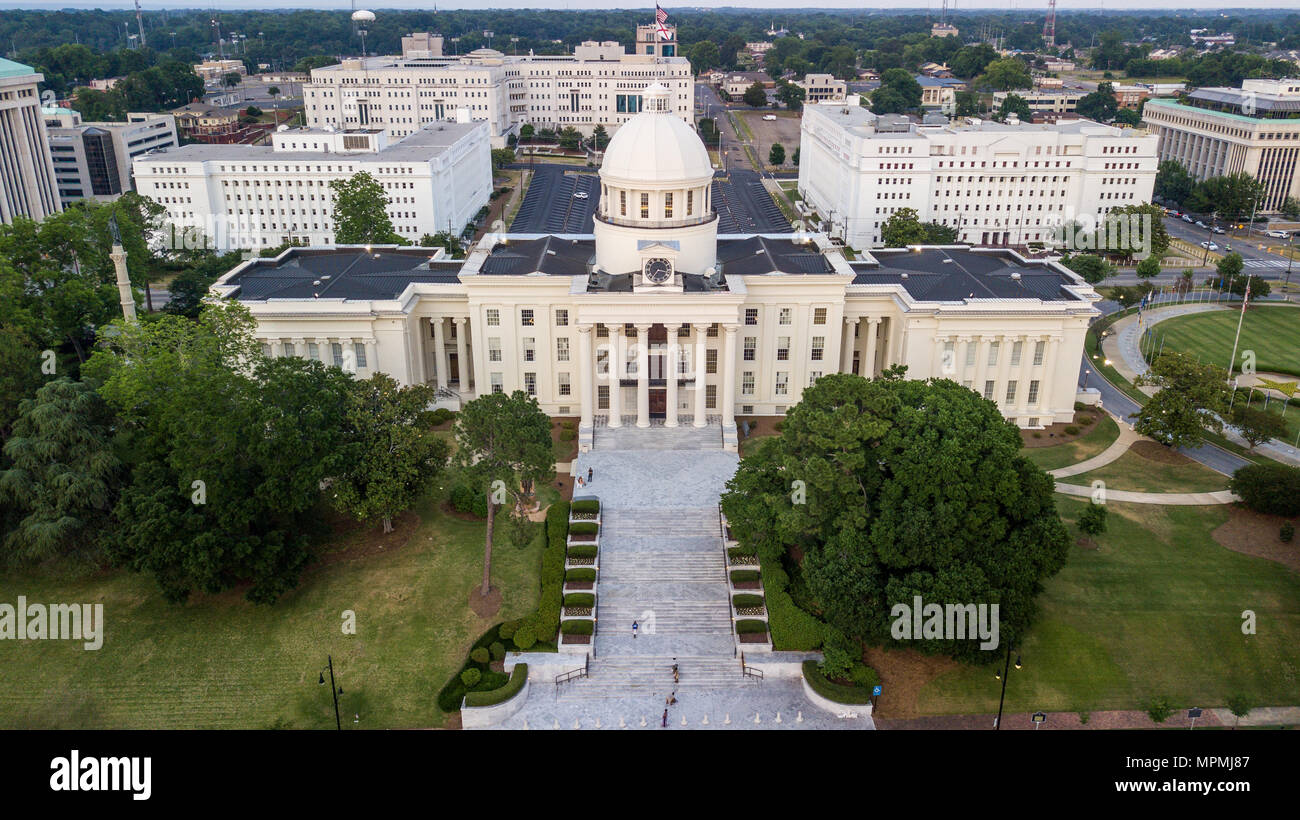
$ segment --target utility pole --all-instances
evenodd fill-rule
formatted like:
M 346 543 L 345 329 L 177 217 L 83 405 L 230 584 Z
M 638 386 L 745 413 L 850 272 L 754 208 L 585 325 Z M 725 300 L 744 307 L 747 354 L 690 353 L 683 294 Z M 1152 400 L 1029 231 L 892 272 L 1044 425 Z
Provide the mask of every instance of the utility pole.
M 140 41 L 140 47 L 143 48 L 146 44 L 146 37 L 142 19 L 142 13 L 139 0 L 135 0 L 135 9 Z

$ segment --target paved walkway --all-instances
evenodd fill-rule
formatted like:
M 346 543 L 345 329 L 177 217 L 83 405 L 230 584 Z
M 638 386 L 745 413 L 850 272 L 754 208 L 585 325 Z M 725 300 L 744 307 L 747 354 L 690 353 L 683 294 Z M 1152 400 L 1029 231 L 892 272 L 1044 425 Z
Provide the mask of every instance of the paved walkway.
M 1049 471 L 1049 474 L 1056 478 L 1062 478 L 1082 474 L 1109 464 L 1119 459 L 1129 448 L 1133 443 L 1146 438 L 1136 433 L 1129 425 L 1118 419 L 1116 421 L 1119 431 L 1119 436 L 1108 448 L 1101 453 L 1091 458 L 1073 465 Z
M 1300 707 L 1258 707 L 1238 721 L 1227 708 L 1207 708 L 1193 726 L 1185 709 L 1175 712 L 1164 723 L 1154 723 L 1145 712 L 1138 710 L 1105 710 L 1088 712 L 1088 721 L 1084 723 L 1077 712 L 1047 712 L 1041 730 L 1174 729 L 1186 730 L 1201 727 L 1300 726 Z M 993 730 L 996 714 L 968 714 L 934 716 L 906 719 L 876 718 L 877 728 L 884 730 Z M 1029 712 L 1006 712 L 1002 720 L 1004 730 L 1037 730 Z
M 1202 493 L 1157 493 L 1115 490 L 1108 487 L 1104 490 L 1107 501 L 1113 501 L 1157 505 L 1173 505 L 1194 506 L 1227 504 L 1240 500 L 1228 490 Z M 1056 492 L 1079 497 L 1091 497 L 1095 490 L 1090 486 L 1086 486 L 1056 483 Z

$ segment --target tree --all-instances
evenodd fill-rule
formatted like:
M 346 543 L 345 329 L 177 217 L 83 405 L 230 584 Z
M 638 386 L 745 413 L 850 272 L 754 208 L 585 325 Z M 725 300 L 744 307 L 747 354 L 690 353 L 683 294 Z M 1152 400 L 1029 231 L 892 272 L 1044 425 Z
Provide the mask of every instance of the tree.
M 458 236 L 446 231 L 441 231 L 432 235 L 426 234 L 421 237 L 419 243 L 420 247 L 433 248 L 440 247 L 445 248 L 448 254 L 454 258 L 461 258 L 465 253 L 463 244 Z
M 1033 84 L 1032 78 L 1024 61 L 1016 58 L 1003 58 L 994 60 L 985 66 L 983 73 L 973 81 L 972 85 L 976 88 L 1006 91 L 1031 88 Z
M 1234 715 L 1234 731 L 1236 729 L 1240 719 L 1248 715 L 1254 707 L 1253 699 L 1243 693 L 1236 693 L 1228 697 L 1226 701 L 1229 711 Z
M 1190 196 L 1196 185 L 1196 181 L 1177 160 L 1166 160 L 1159 163 L 1154 186 L 1154 195 L 1163 200 L 1175 203 L 1182 203 Z
M 933 221 L 922 224 L 926 234 L 925 244 L 932 245 L 947 245 L 956 244 L 958 240 L 958 232 L 957 228 Z
M 267 92 L 270 96 L 275 97 L 279 96 L 280 90 L 278 86 L 273 85 L 267 88 Z
M 228 88 L 234 87 L 240 84 L 242 80 L 242 76 L 237 72 L 230 72 L 223 75 L 223 85 Z
M 882 241 L 886 247 L 905 247 L 911 245 L 922 245 L 928 243 L 928 234 L 924 226 L 920 223 L 918 213 L 912 208 L 900 208 L 888 218 L 882 226 L 881 231 Z
M 799 166 L 800 162 L 800 147 L 796 147 L 792 155 L 791 160 L 793 165 Z
M 997 118 L 1004 121 L 1010 113 L 1015 113 L 1020 120 L 1028 121 L 1032 116 L 1032 111 L 1027 101 L 1019 95 L 1015 94 L 1008 94 L 999 108 Z
M 1294 197 L 1287 197 L 1282 204 L 1280 208 L 1280 213 L 1288 219 L 1293 220 L 1300 219 L 1300 200 Z
M 592 141 L 593 145 L 596 150 L 600 151 L 604 150 L 610 140 L 608 133 L 603 124 L 598 124 L 593 128 Z
M 686 54 L 696 75 L 708 72 L 720 65 L 720 54 L 717 44 L 710 40 L 705 39 L 695 43 L 689 49 Z
M 1135 272 L 1138 277 L 1142 279 L 1150 279 L 1160 274 L 1161 270 L 1160 259 L 1153 255 L 1147 257 L 1139 262 Z
M 1223 425 L 1221 417 L 1227 413 L 1228 391 L 1224 369 L 1211 365 L 1202 365 L 1190 354 L 1166 349 L 1155 358 L 1148 373 L 1138 377 L 1135 384 L 1157 386 L 1158 392 L 1138 411 L 1134 430 L 1174 448 L 1200 445 L 1207 431 L 1221 432 Z
M 405 240 L 396 234 L 387 210 L 389 200 L 381 184 L 367 172 L 361 171 L 344 180 L 334 180 L 329 183 L 334 199 L 332 216 L 335 226 L 335 243 L 340 244 L 403 244 Z
M 30 564 L 61 557 L 97 563 L 121 476 L 121 464 L 112 447 L 113 414 L 90 385 L 60 377 L 42 386 L 33 397 L 23 401 L 10 438 L 4 443 L 3 452 L 11 465 L 0 473 L 0 501 L 10 504 L 19 513 L 16 525 L 2 543 L 11 563 Z
M 765 106 L 767 103 L 766 91 L 762 83 L 756 81 L 747 88 L 744 93 L 742 98 L 744 103 L 748 106 L 757 108 Z
M 1212 177 L 1198 183 L 1188 201 L 1188 208 L 1200 212 L 1211 212 L 1221 220 L 1228 222 L 1249 220 L 1264 194 L 1264 185 L 1249 174 L 1242 172 L 1224 176 Z
M 949 60 L 949 65 L 955 76 L 967 79 L 971 79 L 983 73 L 988 65 L 998 58 L 997 52 L 988 43 L 981 43 L 963 47 Z
M 776 99 L 785 105 L 789 110 L 796 111 L 801 109 L 806 96 L 806 90 L 797 84 L 782 80 L 777 81 Z
M 445 466 L 449 452 L 447 441 L 434 434 L 425 420 L 426 409 L 434 400 L 434 389 L 425 383 L 401 387 L 387 374 L 376 373 L 369 380 L 353 380 L 350 386 L 347 416 L 350 433 L 344 472 L 335 477 L 332 485 L 334 506 L 361 521 L 381 519 L 384 533 L 392 532 L 392 518 L 409 508 Z
M 491 149 L 491 158 L 494 169 L 500 170 L 515 160 L 515 151 L 509 148 L 502 148 L 498 149 Z
M 558 133 L 558 140 L 561 147 L 566 149 L 575 150 L 580 147 L 582 136 L 575 126 L 566 126 Z
M 1230 491 L 1239 496 L 1246 507 L 1257 512 L 1288 517 L 1300 515 L 1300 468 L 1273 462 L 1266 462 L 1262 464 L 1252 464 L 1239 468 L 1230 479 L 1228 487 Z
M 786 158 L 785 154 L 785 150 L 782 144 L 776 143 L 771 146 L 768 159 L 769 164 L 778 166 L 784 164 Z
M 1109 122 L 1114 119 L 1118 110 L 1118 102 L 1111 83 L 1103 82 L 1098 85 L 1097 90 L 1081 98 L 1076 106 L 1076 112 L 1082 117 L 1105 123 Z
M 918 108 L 922 102 L 923 93 L 920 85 L 909 72 L 899 68 L 893 68 L 885 71 L 881 76 L 882 86 L 872 94 L 872 110 L 876 113 L 897 113 Z
M 1105 532 L 1108 509 L 1103 505 L 1091 501 L 1080 514 L 1077 520 L 1077 525 L 1080 531 L 1086 535 L 1096 536 Z
M 483 575 L 479 594 L 485 597 L 489 594 L 494 521 L 499 506 L 509 497 L 513 507 L 520 506 L 523 498 L 531 494 L 536 483 L 550 481 L 554 474 L 554 460 L 550 435 L 550 421 L 534 399 L 517 389 L 511 394 L 489 393 L 467 403 L 457 416 L 454 428 L 458 466 L 471 485 L 481 488 L 488 502 Z
M 1102 225 L 1105 229 L 1105 241 L 1097 244 L 1097 249 L 1128 258 L 1142 253 L 1162 258 L 1169 249 L 1170 237 L 1164 225 L 1164 213 L 1160 207 L 1152 204 L 1139 204 L 1118 207 L 1111 210 L 1103 219 Z
M 739 542 L 757 550 L 764 565 L 787 566 L 799 574 L 808 598 L 831 627 L 858 641 L 885 642 L 891 638 L 891 608 L 918 595 L 928 602 L 998 602 L 1002 642 L 1021 640 L 1032 621 L 1042 582 L 1064 566 L 1070 537 L 1055 508 L 1052 479 L 1020 455 L 1020 433 L 1002 418 L 994 403 L 949 380 L 906 381 L 897 373 L 871 381 L 847 373 L 820 377 L 785 418 L 783 430 L 743 459 L 721 500 L 722 507 Z M 924 640 L 917 647 L 969 660 L 988 657 L 971 641 Z
M 1230 282 L 1236 279 L 1242 272 L 1244 268 L 1244 260 L 1240 253 L 1232 252 L 1223 256 L 1216 264 L 1216 270 L 1220 277 Z
M 955 96 L 956 109 L 955 113 L 957 117 L 974 117 L 979 115 L 979 94 L 969 91 L 956 91 Z
M 1244 403 L 1240 405 L 1234 405 L 1232 413 L 1233 424 L 1252 450 L 1260 444 L 1275 438 L 1286 438 L 1287 428 L 1285 421 L 1280 415 L 1261 409 L 1251 408 Z
M 1115 124 L 1131 127 L 1138 127 L 1141 123 L 1141 115 L 1137 110 L 1126 108 L 1117 110 L 1114 120 Z
M 1061 263 L 1076 273 L 1087 282 L 1094 285 L 1100 283 L 1114 272 L 1114 267 L 1102 257 L 1095 254 L 1081 253 L 1062 257 Z
M 524 123 L 520 129 L 520 139 L 525 140 L 531 140 L 535 134 L 535 127 L 530 123 Z

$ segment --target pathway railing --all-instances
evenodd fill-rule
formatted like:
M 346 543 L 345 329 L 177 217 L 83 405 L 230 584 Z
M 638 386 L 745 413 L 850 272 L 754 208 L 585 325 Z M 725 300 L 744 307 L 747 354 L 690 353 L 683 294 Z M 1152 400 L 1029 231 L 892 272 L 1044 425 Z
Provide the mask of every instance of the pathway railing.
M 756 667 L 748 666 L 745 661 L 744 653 L 740 653 L 740 662 L 742 674 L 745 678 L 757 680 L 761 683 L 764 679 L 764 672 Z
M 590 654 L 584 657 L 584 666 L 567 672 L 562 673 L 556 676 L 554 681 L 557 688 L 562 684 L 577 679 L 589 677 L 589 666 Z

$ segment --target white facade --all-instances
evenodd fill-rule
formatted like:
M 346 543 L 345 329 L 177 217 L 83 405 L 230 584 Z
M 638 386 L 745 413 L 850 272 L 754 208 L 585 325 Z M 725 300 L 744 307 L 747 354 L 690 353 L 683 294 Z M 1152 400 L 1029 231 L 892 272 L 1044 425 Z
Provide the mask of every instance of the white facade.
M 404 39 L 414 50 L 406 55 L 345 59 L 339 64 L 312 70 L 311 81 L 303 85 L 304 112 L 308 127 L 381 128 L 393 138 L 403 137 L 430 123 L 448 120 L 458 108 L 469 109 L 472 119 L 487 121 L 494 147 L 499 147 L 526 122 L 540 128 L 560 129 L 571 126 L 589 135 L 598 124 L 611 133 L 640 110 L 642 90 L 656 82 L 671 89 L 673 113 L 691 123 L 694 102 L 693 77 L 686 58 L 659 54 L 628 54 L 618 42 L 585 42 L 571 56 L 507 55 L 493 49 L 479 49 L 463 56 L 433 56 L 434 41 Z
M 40 220 L 61 209 L 55 182 L 56 178 L 45 124 L 41 112 L 38 84 L 45 78 L 27 66 L 0 58 L 0 221 L 7 224 L 20 216 Z
M 388 197 L 388 215 L 397 234 L 413 239 L 447 230 L 457 234 L 488 201 L 493 186 L 487 123 L 436 123 L 390 145 L 381 130 L 343 131 L 292 129 L 274 133 L 272 146 L 196 145 L 149 153 L 134 160 L 137 191 L 166 207 L 168 224 L 201 230 L 219 249 L 276 247 L 286 242 L 315 246 L 334 243 L 332 180 L 345 180 L 359 172 L 367 172 L 383 186 Z
M 722 426 L 724 445 L 736 447 L 735 416 L 784 414 L 820 376 L 840 371 L 875 377 L 894 364 L 907 365 L 909 378 L 945 377 L 973 387 L 1022 427 L 1072 419 L 1083 336 L 1099 295 L 1065 267 L 1000 249 L 939 248 L 880 252 L 851 262 L 823 235 L 717 236 L 713 209 L 688 210 L 682 200 L 690 190 L 707 191 L 707 157 L 698 137 L 669 111 L 670 91 L 647 89 L 647 109 L 611 140 L 601 173 L 602 197 L 595 236 L 488 235 L 462 263 L 421 248 L 288 249 L 277 259 L 252 259 L 220 279 L 213 292 L 242 301 L 257 321 L 257 333 L 268 355 L 308 356 L 354 369 L 360 378 L 382 370 L 402 383 L 430 383 L 440 388 L 440 401 L 455 404 L 489 392 L 524 390 L 550 415 L 578 417 L 581 447 L 589 447 L 595 426 Z M 633 194 L 637 207 L 624 215 L 618 204 L 622 192 Z
M 1082 120 L 1047 125 L 977 121 L 933 126 L 916 125 L 896 117 L 878 117 L 859 107 L 818 106 L 808 108 L 803 117 L 798 189 L 807 205 L 815 209 L 830 231 L 852 247 L 881 247 L 881 225 L 900 208 L 913 208 L 922 222 L 935 221 L 957 229 L 959 241 L 982 245 L 1020 245 L 1048 240 L 1059 222 L 1098 220 L 1115 207 L 1149 203 L 1157 166 L 1155 137 Z

